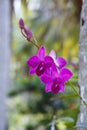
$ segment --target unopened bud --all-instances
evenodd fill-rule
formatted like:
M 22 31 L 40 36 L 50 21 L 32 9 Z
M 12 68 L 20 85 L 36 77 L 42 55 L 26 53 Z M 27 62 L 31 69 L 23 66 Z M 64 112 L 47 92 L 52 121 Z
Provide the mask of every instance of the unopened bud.
M 24 22 L 22 18 L 19 20 L 19 25 L 21 29 L 24 29 Z
M 24 27 L 24 31 L 26 35 L 27 40 L 30 41 L 30 40 L 33 36 L 32 32 L 30 31 L 31 30 L 26 27 Z

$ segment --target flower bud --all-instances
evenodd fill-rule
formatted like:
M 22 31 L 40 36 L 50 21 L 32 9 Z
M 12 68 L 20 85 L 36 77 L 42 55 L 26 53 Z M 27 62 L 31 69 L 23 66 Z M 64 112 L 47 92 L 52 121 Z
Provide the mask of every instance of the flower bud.
M 19 25 L 21 29 L 24 29 L 24 22 L 22 18 L 19 20 Z
M 30 31 L 31 30 L 26 27 L 24 27 L 24 31 L 26 35 L 27 40 L 30 41 L 30 40 L 33 36 L 32 32 Z

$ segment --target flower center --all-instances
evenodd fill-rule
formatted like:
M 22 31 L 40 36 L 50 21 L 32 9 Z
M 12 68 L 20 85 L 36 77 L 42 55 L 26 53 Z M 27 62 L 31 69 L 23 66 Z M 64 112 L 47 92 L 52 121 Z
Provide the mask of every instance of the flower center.
M 55 80 L 54 78 L 53 84 L 55 88 L 59 87 L 60 83 L 60 81 L 56 78 Z
M 62 82 L 62 81 L 61 77 L 57 77 L 59 78 L 55 78 L 53 81 L 52 90 L 55 94 L 59 92 L 60 90 L 60 86 Z
M 44 62 L 42 61 L 41 61 L 38 66 L 36 70 L 36 74 L 39 76 L 43 74 L 45 70 L 46 67 Z

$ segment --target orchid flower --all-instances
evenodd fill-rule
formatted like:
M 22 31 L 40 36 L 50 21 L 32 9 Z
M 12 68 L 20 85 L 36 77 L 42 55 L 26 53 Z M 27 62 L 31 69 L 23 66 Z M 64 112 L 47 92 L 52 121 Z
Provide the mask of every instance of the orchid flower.
M 64 92 L 65 88 L 65 83 L 71 78 L 73 74 L 69 69 L 65 68 L 63 68 L 60 70 L 56 67 L 55 63 L 53 63 L 51 69 L 48 71 L 52 71 L 48 74 L 44 73 L 41 77 L 42 82 L 46 84 L 46 86 L 45 91 L 48 92 L 54 92 L 52 93 L 57 94 L 59 92 Z
M 53 60 L 51 56 L 47 56 L 46 54 L 46 50 L 44 46 L 41 46 L 40 49 L 39 49 L 37 54 L 28 59 L 27 63 L 28 65 L 28 66 L 32 67 L 30 69 L 30 74 L 38 74 L 36 75 L 41 76 L 43 74 L 44 74 L 45 71 L 50 67 L 51 67 L 51 66 L 53 62 Z

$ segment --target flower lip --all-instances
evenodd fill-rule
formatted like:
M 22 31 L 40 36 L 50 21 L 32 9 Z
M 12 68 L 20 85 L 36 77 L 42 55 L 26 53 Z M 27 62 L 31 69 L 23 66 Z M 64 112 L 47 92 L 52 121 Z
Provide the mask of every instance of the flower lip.
M 55 94 L 56 94 L 61 90 L 62 78 L 60 77 L 56 78 L 53 80 L 52 88 L 52 92 Z
M 44 72 L 46 68 L 46 66 L 44 62 L 42 61 L 41 61 L 38 66 L 36 70 L 36 74 L 39 76 L 41 76 Z

